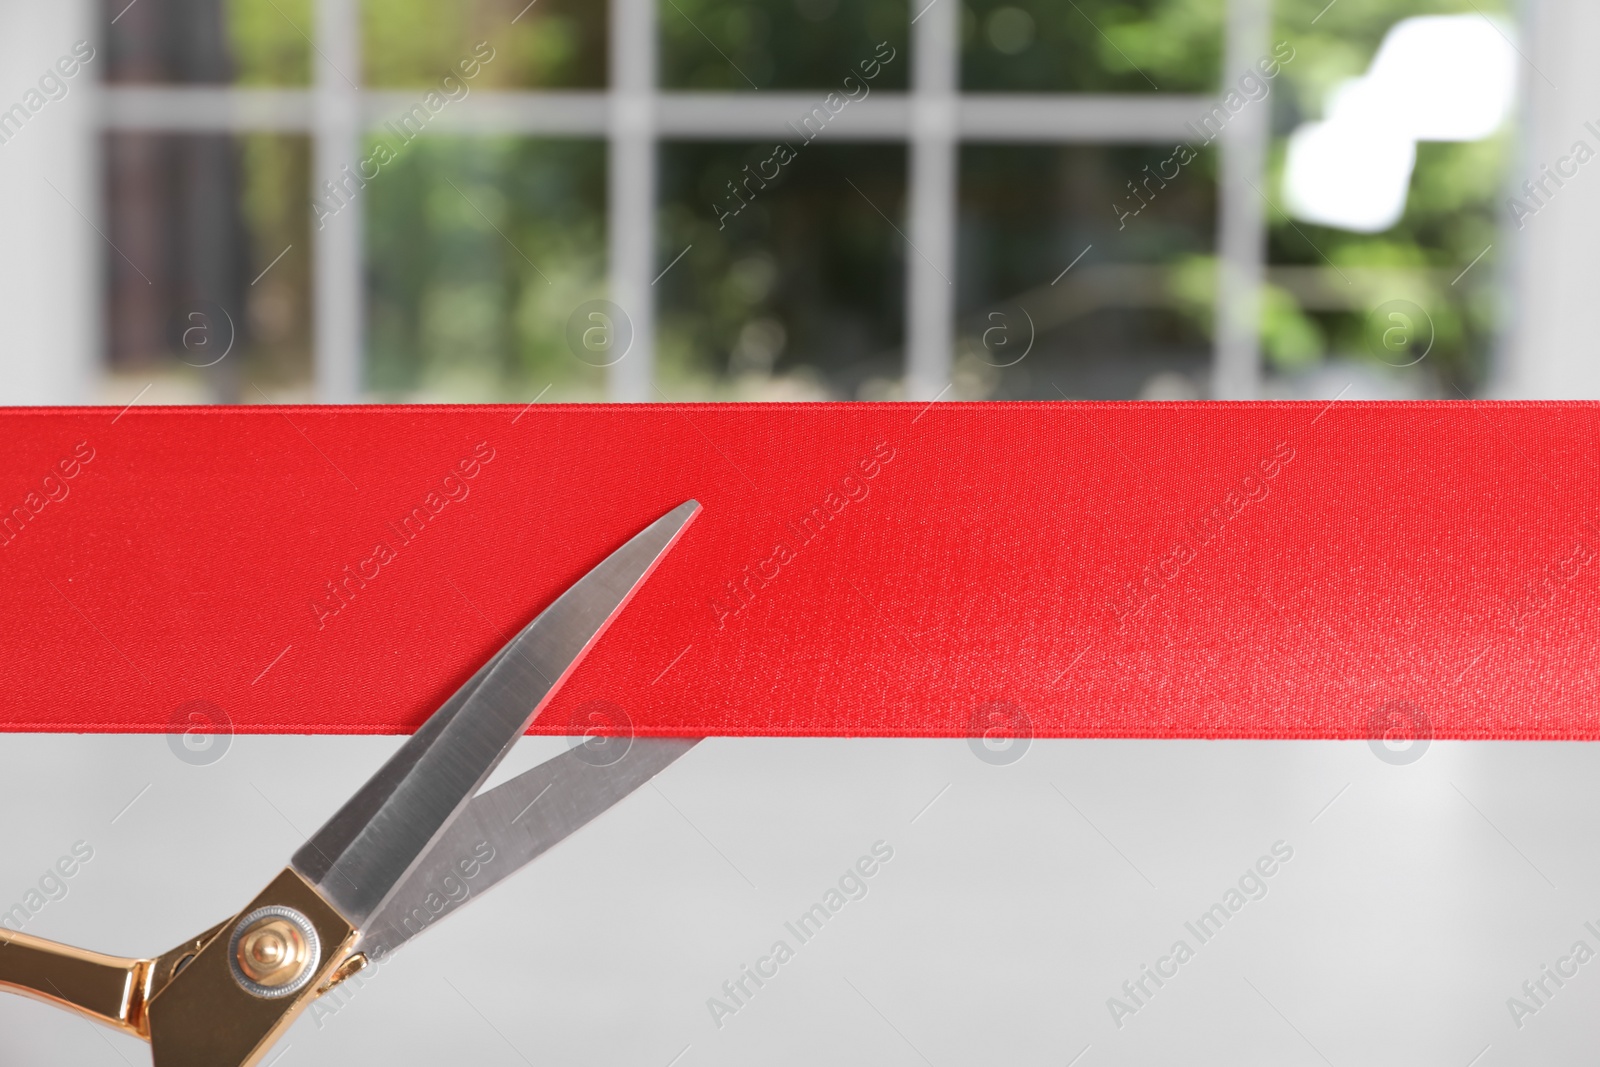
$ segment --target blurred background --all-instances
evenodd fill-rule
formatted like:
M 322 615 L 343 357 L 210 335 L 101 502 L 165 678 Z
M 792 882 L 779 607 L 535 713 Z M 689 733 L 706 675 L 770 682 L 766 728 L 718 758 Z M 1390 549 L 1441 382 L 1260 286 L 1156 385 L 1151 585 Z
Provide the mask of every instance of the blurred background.
M 0 403 L 468 401 L 1600 396 L 1600 363 L 1586 357 L 1600 185 L 1585 166 L 1599 146 L 1600 70 L 1582 50 L 1600 29 L 1600 10 L 1573 0 L 843 0 L 387 0 L 63 0 L 0 10 Z

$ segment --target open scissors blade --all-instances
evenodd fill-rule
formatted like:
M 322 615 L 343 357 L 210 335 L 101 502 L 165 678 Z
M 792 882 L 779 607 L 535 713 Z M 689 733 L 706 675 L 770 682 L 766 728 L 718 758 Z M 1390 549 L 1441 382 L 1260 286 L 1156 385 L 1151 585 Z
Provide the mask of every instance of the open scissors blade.
M 378 961 L 550 849 L 646 783 L 699 742 L 693 738 L 640 738 L 629 741 L 614 738 L 599 746 L 581 746 L 557 756 L 472 799 L 392 897 L 371 920 L 362 940 L 364 953 Z M 620 758 L 605 752 L 624 745 Z
M 378 933 L 372 921 L 421 868 L 419 886 L 468 857 L 457 852 L 491 836 L 506 846 L 508 861 L 494 872 L 497 880 L 585 823 L 651 777 L 637 778 L 651 761 L 624 759 L 610 767 L 586 766 L 588 781 L 555 771 L 549 783 L 564 799 L 546 806 L 549 812 L 569 811 L 549 824 L 523 817 L 519 822 L 544 827 L 545 844 L 528 855 L 526 847 L 512 848 L 512 832 L 528 833 L 520 827 L 498 826 L 505 789 L 544 769 L 539 767 L 474 801 L 475 795 L 546 702 L 695 516 L 700 505 L 690 500 L 665 515 L 614 552 L 560 596 L 465 683 L 293 857 L 290 866 L 356 927 Z M 686 750 L 686 742 L 673 742 L 659 749 L 661 756 Z M 390 928 L 406 929 L 398 914 L 388 916 Z M 449 832 L 463 814 L 471 816 L 458 833 Z M 437 848 L 437 864 L 426 864 Z

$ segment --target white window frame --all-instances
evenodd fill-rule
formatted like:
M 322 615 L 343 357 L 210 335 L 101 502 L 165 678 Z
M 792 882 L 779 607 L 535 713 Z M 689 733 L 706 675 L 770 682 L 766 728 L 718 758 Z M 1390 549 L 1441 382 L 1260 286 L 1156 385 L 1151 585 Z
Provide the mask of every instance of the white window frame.
M 899 142 L 909 145 L 905 393 L 909 399 L 935 400 L 950 387 L 954 341 L 958 150 L 963 143 L 1166 143 L 1194 136 L 1186 124 L 1209 111 L 1214 97 L 1188 94 L 962 93 L 959 84 L 959 0 L 910 0 L 922 5 L 912 20 L 910 90 L 902 93 L 875 91 L 829 126 L 829 138 Z M 631 402 L 663 398 L 655 383 L 653 281 L 663 263 L 655 242 L 657 158 L 663 140 L 755 140 L 787 136 L 786 124 L 816 105 L 816 92 L 672 92 L 659 90 L 657 0 L 609 0 L 609 91 L 477 91 L 439 114 L 425 134 L 583 135 L 608 141 L 608 257 L 610 297 L 628 312 L 634 324 L 634 349 L 607 373 L 610 399 Z M 314 81 L 310 90 L 195 86 L 104 86 L 102 130 L 183 133 L 300 132 L 313 140 L 313 187 L 359 157 L 362 134 L 413 104 L 412 93 L 356 88 L 362 65 L 358 0 L 314 0 Z M 1268 133 L 1267 108 L 1243 111 L 1219 139 L 1217 312 L 1210 394 L 1217 399 L 1254 399 L 1261 383 L 1257 322 L 1265 249 L 1264 171 Z M 351 403 L 361 400 L 364 307 L 361 212 L 352 210 L 313 234 L 314 392 L 320 402 Z M 1272 0 L 1226 0 L 1224 71 L 1246 70 L 1268 50 Z

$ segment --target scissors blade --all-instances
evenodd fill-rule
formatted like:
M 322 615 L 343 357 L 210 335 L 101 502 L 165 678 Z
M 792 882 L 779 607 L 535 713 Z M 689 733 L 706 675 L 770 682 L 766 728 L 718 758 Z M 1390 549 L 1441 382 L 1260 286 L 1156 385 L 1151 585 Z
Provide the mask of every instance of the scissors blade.
M 473 799 L 370 922 L 361 944 L 371 959 L 381 959 L 535 859 L 641 787 L 694 746 L 699 739 L 639 738 L 629 741 L 610 739 L 597 749 L 582 745 L 535 767 Z M 616 745 L 627 745 L 625 755 L 607 765 L 597 765 L 597 755 Z
M 623 545 L 560 596 L 447 701 L 291 860 L 292 867 L 357 928 L 364 929 L 472 798 L 549 698 L 684 530 L 700 507 L 692 500 L 677 507 Z

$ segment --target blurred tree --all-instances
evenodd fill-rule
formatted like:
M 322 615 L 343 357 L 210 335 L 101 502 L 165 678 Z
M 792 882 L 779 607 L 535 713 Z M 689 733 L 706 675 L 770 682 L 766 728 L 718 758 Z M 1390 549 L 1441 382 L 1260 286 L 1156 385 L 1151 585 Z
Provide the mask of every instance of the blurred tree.
M 672 89 L 828 89 L 837 86 L 863 60 L 871 58 L 878 43 L 886 41 L 904 58 L 909 28 L 906 0 L 665 0 L 659 7 L 662 87 Z M 887 64 L 873 88 L 905 89 L 909 75 L 906 62 Z
M 494 61 L 486 65 L 473 87 L 509 89 L 526 88 L 603 88 L 607 83 L 607 4 L 578 0 L 455 0 L 449 4 L 430 0 L 369 0 L 362 4 L 364 84 L 387 89 L 433 85 L 480 41 L 486 41 L 497 51 Z
M 666 146 L 662 167 L 661 247 L 663 264 L 690 244 L 693 249 L 663 277 L 658 285 L 663 377 L 702 396 L 718 394 L 720 383 L 742 398 L 852 398 L 897 380 L 901 373 L 904 241 L 887 220 L 903 217 L 906 156 L 903 146 L 820 144 L 804 145 L 772 184 L 719 224 L 713 206 L 729 198 L 725 184 L 773 152 L 773 145 L 677 143 Z
M 965 0 L 962 22 L 962 83 L 968 91 L 1089 92 L 1109 93 L 1206 92 L 1218 85 L 1225 0 L 991 0 Z
M 381 395 L 446 400 L 504 400 L 552 387 L 546 399 L 601 399 L 604 373 L 578 360 L 566 345 L 567 317 L 584 300 L 604 296 L 604 146 L 598 142 L 496 138 L 439 138 L 418 140 L 382 170 L 365 191 L 369 329 L 366 368 L 368 387 Z
M 236 64 L 234 79 L 238 84 L 266 86 L 305 86 L 311 83 L 312 50 L 308 36 L 313 33 L 315 23 L 311 0 L 225 0 L 228 39 Z

